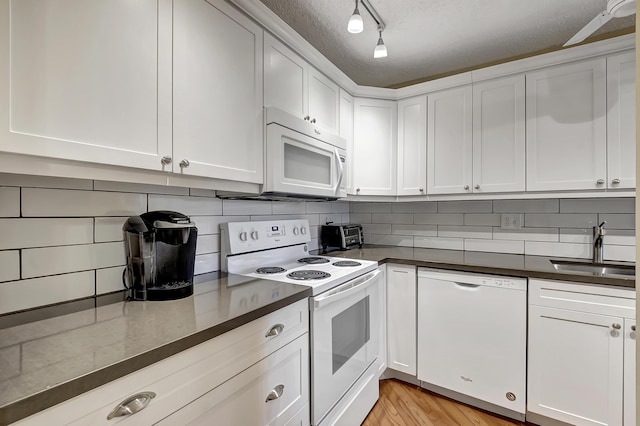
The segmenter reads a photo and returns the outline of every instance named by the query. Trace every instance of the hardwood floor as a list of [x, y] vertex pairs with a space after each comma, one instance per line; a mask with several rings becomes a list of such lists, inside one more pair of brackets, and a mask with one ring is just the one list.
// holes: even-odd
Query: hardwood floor
[[392, 379], [380, 381], [380, 398], [361, 426], [413, 426], [450, 425], [463, 426], [467, 425], [498, 426], [524, 426], [525, 423], [499, 417], [478, 409], [473, 408], [427, 391], [416, 386]]

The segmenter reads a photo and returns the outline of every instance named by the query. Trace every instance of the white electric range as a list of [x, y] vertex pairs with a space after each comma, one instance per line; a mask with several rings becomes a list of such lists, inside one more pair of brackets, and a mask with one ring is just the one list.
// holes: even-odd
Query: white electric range
[[313, 288], [313, 295], [310, 299], [311, 385], [311, 425], [348, 424], [360, 424], [378, 398], [378, 371], [380, 360], [378, 341], [381, 329], [382, 277], [376, 262], [371, 261], [310, 255], [308, 245], [311, 240], [308, 219], [255, 222], [236, 222], [221, 225], [221, 258], [223, 271], [247, 277], [307, 285]]

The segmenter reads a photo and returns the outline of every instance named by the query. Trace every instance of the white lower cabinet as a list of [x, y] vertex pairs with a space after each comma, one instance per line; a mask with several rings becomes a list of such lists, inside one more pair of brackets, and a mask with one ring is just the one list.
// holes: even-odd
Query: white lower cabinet
[[284, 425], [309, 401], [309, 368], [308, 364], [309, 352], [308, 333], [286, 346], [173, 414], [159, 423], [161, 425], [206, 425], [217, 424], [240, 425]]
[[380, 293], [379, 304], [380, 302], [379, 310], [381, 317], [380, 325], [379, 350], [379, 377], [383, 374], [387, 367], [387, 290], [387, 282], [386, 278], [387, 264], [379, 265], [378, 271], [379, 269], [382, 273], [382, 277], [381, 281], [383, 285], [382, 291]]
[[[309, 360], [308, 343], [309, 317], [308, 300], [304, 299], [205, 342], [24, 419], [16, 423], [22, 425], [103, 425], [122, 424], [135, 425], [204, 423], [211, 424], [215, 415], [216, 423], [228, 425], [284, 425], [306, 405], [307, 412], [300, 415], [309, 424]], [[133, 414], [106, 420], [109, 413], [123, 401], [142, 392], [156, 393], [145, 408]], [[282, 329], [278, 336], [265, 337], [274, 326]], [[273, 389], [274, 395], [267, 401]]]
[[417, 275], [415, 266], [395, 264], [387, 264], [387, 367], [414, 376], [417, 371], [417, 316], [416, 312], [417, 298]]
[[[635, 318], [635, 291], [541, 280], [531, 280], [529, 288], [528, 393], [527, 412], [575, 425], [635, 425], [632, 389], [635, 385], [635, 371], [625, 371], [635, 350], [630, 332], [631, 321], [624, 318]], [[540, 419], [527, 417], [537, 423]], [[627, 400], [627, 407], [622, 401]]]
[[624, 374], [623, 405], [623, 423], [625, 426], [636, 425], [636, 345], [636, 323], [635, 319], [625, 319], [624, 324]]

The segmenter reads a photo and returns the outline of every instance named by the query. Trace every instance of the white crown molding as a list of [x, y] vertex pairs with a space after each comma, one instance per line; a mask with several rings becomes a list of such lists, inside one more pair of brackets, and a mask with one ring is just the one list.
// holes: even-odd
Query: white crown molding
[[257, 23], [300, 55], [312, 65], [348, 92], [353, 95], [358, 91], [359, 86], [308, 42], [265, 5], [257, 0], [231, 0], [237, 7], [257, 21]]
[[454, 75], [397, 89], [382, 88], [358, 85], [266, 6], [258, 0], [231, 0], [235, 5], [255, 20], [266, 30], [278, 38], [315, 67], [353, 96], [358, 97], [392, 100], [398, 100], [418, 95], [422, 95], [449, 88], [491, 79], [525, 72], [562, 63], [580, 60], [635, 48], [635, 33], [583, 45], [566, 48], [561, 50]]
[[472, 83], [472, 76], [471, 72], [466, 72], [438, 79], [401, 88], [396, 90], [397, 99], [402, 99], [414, 96], [427, 94], [454, 87], [458, 87]]
[[472, 71], [471, 71], [473, 82], [481, 81], [534, 70], [572, 61], [578, 61], [584, 59], [589, 59], [598, 56], [635, 48], [635, 34], [629, 34], [618, 37], [578, 46], [567, 48], [561, 50], [513, 61]]

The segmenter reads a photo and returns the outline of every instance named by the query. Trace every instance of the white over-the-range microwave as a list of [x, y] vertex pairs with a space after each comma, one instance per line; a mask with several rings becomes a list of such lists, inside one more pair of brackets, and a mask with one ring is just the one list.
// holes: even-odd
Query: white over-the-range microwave
[[265, 108], [265, 175], [262, 193], [255, 195], [221, 192], [217, 194], [222, 198], [251, 198], [288, 200], [299, 199], [335, 200], [346, 196], [346, 139], [316, 126], [300, 118], [276, 108]]

